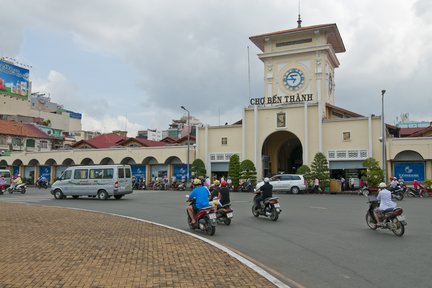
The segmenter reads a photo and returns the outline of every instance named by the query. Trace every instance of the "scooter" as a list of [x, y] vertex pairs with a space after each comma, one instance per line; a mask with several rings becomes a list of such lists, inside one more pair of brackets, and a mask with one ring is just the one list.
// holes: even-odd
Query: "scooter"
[[229, 206], [232, 204], [228, 203], [220, 207], [218, 207], [216, 214], [218, 223], [223, 223], [226, 225], [230, 225], [233, 217], [233, 209]]
[[49, 186], [47, 181], [38, 181], [37, 180], [36, 185], [39, 189], [42, 188], [47, 189], [48, 187]]
[[[216, 230], [216, 222], [217, 217], [215, 211], [215, 210], [212, 206], [208, 206], [198, 210], [198, 211], [195, 216], [196, 221], [195, 225], [191, 223], [192, 219], [190, 217], [188, 212], [186, 210], [189, 228], [193, 230], [198, 229], [206, 233], [210, 236], [214, 235]], [[193, 205], [195, 203], [196, 199], [195, 198], [191, 200], [189, 205]], [[189, 200], [189, 195], [186, 195], [187, 201]]]
[[259, 191], [257, 191], [255, 196], [254, 195], [252, 210], [252, 214], [256, 217], [260, 216], [261, 215], [268, 217], [273, 221], [277, 221], [279, 216], [279, 215], [282, 211], [280, 208], [279, 198], [277, 197], [273, 197], [265, 199], [264, 198], [263, 204], [258, 208], [256, 208], [256, 198], [262, 193]]
[[370, 229], [375, 230], [378, 228], [391, 230], [395, 235], [400, 237], [404, 234], [407, 223], [405, 219], [404, 215], [402, 215], [403, 209], [399, 207], [393, 209], [389, 209], [389, 211], [384, 211], [382, 218], [382, 226], [377, 227], [377, 222], [375, 218], [374, 211], [375, 208], [379, 207], [379, 202], [377, 201], [375, 196], [369, 196], [369, 201], [368, 199], [369, 206], [368, 210], [366, 214], [366, 223]]
[[20, 183], [22, 184], [19, 184], [12, 188], [12, 186], [6, 189], [5, 191], [11, 194], [15, 192], [20, 192], [18, 193], [25, 194], [26, 192], [26, 188], [27, 188], [25, 183]]
[[390, 190], [392, 197], [393, 198], [399, 201], [403, 200], [404, 196], [404, 190], [401, 186], [397, 186], [395, 188], [391, 188], [387, 189]]

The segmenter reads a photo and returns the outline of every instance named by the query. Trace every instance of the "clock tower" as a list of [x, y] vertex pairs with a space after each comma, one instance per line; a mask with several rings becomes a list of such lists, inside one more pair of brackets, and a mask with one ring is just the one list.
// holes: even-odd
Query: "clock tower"
[[322, 113], [326, 103], [335, 105], [335, 93], [334, 74], [335, 68], [339, 67], [339, 62], [335, 53], [345, 52], [345, 48], [336, 24], [328, 24], [305, 27], [301, 27], [301, 20], [297, 28], [264, 34], [250, 37], [250, 40], [263, 52], [257, 55], [264, 63], [264, 95], [267, 100], [270, 97], [276, 97], [283, 100], [276, 103], [279, 104], [290, 104], [304, 102], [316, 103], [320, 106]]

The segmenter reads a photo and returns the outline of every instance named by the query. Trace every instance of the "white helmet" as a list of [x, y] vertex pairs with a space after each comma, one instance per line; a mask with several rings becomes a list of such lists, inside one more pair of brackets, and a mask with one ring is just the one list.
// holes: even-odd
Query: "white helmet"
[[377, 186], [380, 188], [386, 188], [386, 183], [382, 182]]
[[264, 180], [264, 182], [268, 182], [267, 183], [271, 180], [267, 177], [265, 177]]

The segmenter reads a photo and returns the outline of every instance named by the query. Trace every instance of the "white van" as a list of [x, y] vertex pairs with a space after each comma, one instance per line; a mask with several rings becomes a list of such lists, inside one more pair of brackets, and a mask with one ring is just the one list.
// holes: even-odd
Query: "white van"
[[81, 196], [96, 197], [96, 195], [99, 199], [106, 200], [112, 196], [116, 199], [120, 199], [126, 194], [132, 193], [132, 178], [131, 167], [128, 165], [97, 165], [93, 166], [76, 166], [68, 167], [62, 174], [58, 180], [53, 183], [50, 190], [55, 199], [62, 199], [71, 196], [76, 199]]
[[11, 184], [11, 174], [9, 170], [5, 169], [0, 169], [0, 176], [1, 174], [4, 178], [6, 183], [5, 188], [8, 188]]

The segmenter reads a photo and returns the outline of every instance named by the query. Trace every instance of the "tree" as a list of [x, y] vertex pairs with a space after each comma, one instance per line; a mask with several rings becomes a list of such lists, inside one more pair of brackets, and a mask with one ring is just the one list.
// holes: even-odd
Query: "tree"
[[363, 161], [362, 165], [366, 168], [366, 171], [363, 171], [363, 175], [365, 176], [365, 181], [367, 181], [368, 186], [371, 187], [378, 187], [378, 184], [383, 181], [384, 176], [383, 171], [380, 167], [378, 161], [371, 157]]
[[311, 170], [309, 166], [305, 165], [302, 165], [297, 169], [296, 173], [299, 174], [303, 175], [305, 180], [308, 185], [309, 186], [313, 185], [312, 184]]
[[329, 186], [330, 180], [330, 174], [328, 164], [328, 162], [324, 154], [320, 152], [317, 152], [315, 156], [313, 161], [311, 164], [311, 179], [318, 179], [322, 190]]
[[200, 159], [198, 158], [193, 161], [191, 169], [192, 175], [196, 177], [202, 177], [206, 176], [206, 171], [204, 162]]
[[240, 167], [240, 162], [239, 157], [237, 154], [233, 154], [230, 158], [228, 171], [228, 175], [231, 179], [235, 190], [239, 185]]
[[242, 179], [247, 180], [249, 177], [253, 186], [257, 185], [256, 184], [257, 177], [255, 176], [257, 175], [256, 168], [254, 164], [251, 160], [245, 159], [240, 164], [240, 175]]

